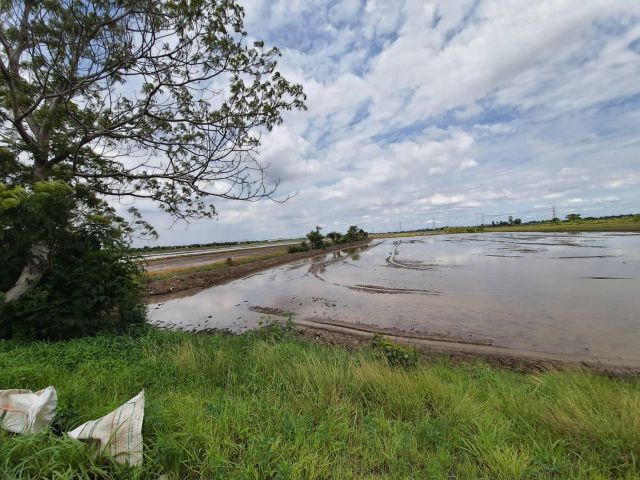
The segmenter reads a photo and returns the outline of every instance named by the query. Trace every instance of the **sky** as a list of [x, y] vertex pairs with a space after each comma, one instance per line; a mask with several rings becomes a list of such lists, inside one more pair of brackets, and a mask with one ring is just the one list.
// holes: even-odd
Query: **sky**
[[283, 124], [263, 134], [259, 158], [269, 166], [269, 181], [281, 181], [276, 196], [287, 202], [212, 201], [220, 213], [215, 220], [179, 222], [147, 204], [141, 209], [160, 234], [158, 241], [137, 243], [163, 245], [299, 237], [317, 225], [326, 233], [356, 224], [371, 232], [406, 230], [506, 220], [509, 215], [526, 220], [551, 218], [554, 205], [559, 217], [575, 212], [587, 216], [640, 212], [640, 0], [405, 0], [240, 0], [246, 11], [245, 26], [250, 36], [282, 50], [279, 69], [287, 79], [304, 85], [308, 111], [286, 113]]

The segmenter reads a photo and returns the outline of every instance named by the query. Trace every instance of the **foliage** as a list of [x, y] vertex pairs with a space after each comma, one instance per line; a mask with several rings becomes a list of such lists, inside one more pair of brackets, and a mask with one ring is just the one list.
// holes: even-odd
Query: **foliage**
[[304, 241], [299, 244], [301, 245], [292, 245], [288, 247], [288, 253], [297, 253], [306, 252], [310, 250], [310, 249], [306, 241]]
[[144, 321], [145, 309], [140, 300], [141, 286], [140, 280], [141, 268], [129, 255], [125, 240], [133, 231], [131, 226], [115, 214], [113, 209], [83, 188], [74, 189], [58, 179], [46, 182], [37, 182], [31, 190], [20, 186], [10, 188], [0, 183], [0, 262], [3, 266], [0, 276], [0, 290], [6, 290], [14, 283], [29, 255], [29, 246], [36, 241], [45, 244], [50, 251], [49, 267], [39, 284], [16, 302], [4, 305], [0, 311], [0, 336], [18, 336], [32, 338], [68, 338], [73, 336], [91, 334], [104, 329], [121, 329]]
[[490, 366], [483, 362], [459, 363], [438, 355], [410, 370], [395, 368], [367, 353], [302, 341], [294, 337], [261, 337], [260, 332], [239, 336], [160, 331], [153, 329], [134, 335], [102, 335], [59, 343], [0, 341], [0, 386], [35, 389], [54, 384], [58, 391], [60, 416], [56, 422], [56, 431], [67, 431], [88, 419], [100, 417], [145, 388], [146, 406], [143, 430], [145, 461], [139, 469], [117, 466], [103, 458], [94, 458], [86, 445], [49, 432], [39, 435], [16, 436], [0, 431], [0, 478], [15, 479], [49, 478], [158, 479], [164, 474], [170, 479], [302, 478], [307, 479], [393, 478], [520, 479], [637, 479], [640, 447], [640, 380], [618, 381], [582, 370], [525, 374]]
[[418, 352], [414, 349], [398, 344], [387, 339], [379, 333], [375, 333], [372, 338], [370, 344], [372, 348], [376, 353], [380, 354], [386, 359], [390, 366], [396, 367], [411, 368], [415, 367], [417, 365], [419, 358]]
[[321, 228], [322, 227], [316, 226], [315, 230], [313, 230], [306, 235], [306, 236], [310, 243], [312, 249], [319, 249], [324, 247], [323, 236], [320, 232]]
[[345, 235], [341, 239], [341, 243], [348, 243], [364, 239], [368, 237], [368, 233], [356, 225], [354, 225], [349, 227]]
[[[3, 252], [2, 292], [4, 330], [10, 315], [14, 327], [46, 336], [64, 336], [127, 323], [140, 314], [140, 308], [131, 308], [138, 293], [135, 270], [124, 249], [127, 225], [98, 198], [148, 198], [177, 218], [212, 217], [217, 213], [208, 197], [253, 200], [273, 195], [276, 185], [265, 185], [266, 173], [256, 154], [261, 132], [281, 123], [284, 111], [305, 108], [302, 87], [285, 79], [277, 69], [278, 50], [258, 41], [248, 45], [243, 10], [234, 0], [209, 1], [69, 0], [63, 2], [7, 0], [0, 1], [0, 171], [3, 245], [10, 245], [9, 252]], [[63, 318], [67, 325], [50, 327], [44, 324], [45, 301], [53, 307], [51, 325]], [[136, 211], [131, 211], [133, 226], [147, 226]], [[46, 269], [49, 284], [34, 292]], [[41, 188], [61, 189], [63, 185], [73, 197], [61, 191], [41, 192]], [[30, 292], [20, 305], [7, 306]]]
[[259, 328], [246, 334], [248, 336], [254, 336], [260, 339], [275, 342], [279, 342], [293, 339], [296, 331], [295, 328], [295, 323], [293, 319], [293, 314], [287, 312], [287, 319], [283, 321], [279, 319], [274, 319], [268, 316], [259, 321]]
[[330, 239], [333, 245], [334, 244], [335, 245], [339, 243], [342, 236], [342, 234], [336, 231], [331, 231], [333, 232], [329, 232], [326, 236], [326, 238]]
[[248, 34], [244, 29], [244, 9], [233, 0], [205, 1], [92, 0], [40, 1], [4, 0], [0, 4], [0, 182], [24, 184], [54, 178], [87, 185], [94, 191], [107, 195], [153, 199], [168, 212], [179, 217], [210, 217], [216, 213], [207, 196], [241, 199], [255, 199], [271, 195], [276, 187], [265, 185], [265, 169], [254, 154], [259, 144], [259, 133], [281, 123], [283, 111], [305, 108], [302, 87], [285, 79], [277, 69], [278, 50], [258, 41], [247, 45]]

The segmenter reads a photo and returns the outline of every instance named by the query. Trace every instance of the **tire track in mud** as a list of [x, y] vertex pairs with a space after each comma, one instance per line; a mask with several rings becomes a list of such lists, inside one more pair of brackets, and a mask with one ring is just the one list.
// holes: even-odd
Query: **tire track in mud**
[[[434, 270], [437, 268], [442, 267], [442, 265], [436, 264], [429, 264], [421, 262], [405, 261], [400, 261], [396, 259], [399, 254], [399, 246], [403, 243], [415, 243], [418, 241], [408, 241], [398, 240], [393, 243], [393, 250], [386, 259], [387, 264], [393, 267], [406, 269], [427, 271], [428, 270]], [[420, 241], [421, 244], [425, 242]]]
[[[349, 256], [344, 257], [342, 256], [334, 256], [334, 258], [329, 259], [320, 261], [316, 263], [312, 263], [309, 267], [308, 273], [312, 274], [319, 280], [323, 282], [327, 280], [320, 275], [328, 266], [340, 262], [344, 262], [348, 260]], [[343, 250], [338, 250], [339, 253], [350, 250], [358, 249], [358, 253], [364, 252], [373, 248], [383, 243], [384, 242], [380, 241], [379, 242], [366, 245], [362, 247], [353, 247], [347, 248]]]
[[[360, 292], [386, 294], [412, 294], [435, 295], [439, 295], [443, 292], [429, 290], [400, 288], [381, 286], [377, 285], [363, 284], [348, 285], [335, 282], [328, 282], [333, 285]], [[321, 261], [311, 265], [308, 272], [313, 275], [319, 280], [326, 283], [328, 281], [321, 275], [327, 267], [339, 262], [346, 262], [349, 257], [343, 257], [340, 256]], [[441, 265], [430, 265], [429, 268], [415, 268], [399, 262], [395, 265], [399, 268], [409, 268], [421, 270], [432, 270]], [[401, 240], [394, 242], [394, 246], [404, 243], [425, 243], [420, 240], [413, 240], [406, 242]], [[384, 242], [379, 242], [368, 246], [360, 251], [363, 251], [380, 245]], [[386, 261], [389, 262], [389, 256]]]
[[361, 285], [357, 284], [352, 286], [339, 284], [334, 284], [336, 285], [342, 286], [353, 290], [371, 293], [394, 294], [416, 294], [435, 295], [439, 295], [443, 292], [418, 289], [413, 289], [397, 288], [380, 286], [370, 285]]

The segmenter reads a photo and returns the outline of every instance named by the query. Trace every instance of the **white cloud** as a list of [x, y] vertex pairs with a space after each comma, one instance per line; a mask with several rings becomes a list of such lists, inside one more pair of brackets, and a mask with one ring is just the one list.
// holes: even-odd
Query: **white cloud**
[[378, 230], [396, 228], [398, 215], [408, 229], [425, 225], [424, 211], [435, 217], [437, 224], [477, 222], [478, 211], [493, 215], [531, 212], [532, 208], [540, 209], [540, 215], [550, 215], [539, 200], [563, 201], [574, 208], [598, 203], [601, 213], [611, 213], [610, 207], [640, 211], [640, 201], [635, 190], [640, 183], [637, 126], [640, 122], [640, 55], [628, 46], [640, 36], [640, 3], [636, 0], [539, 0], [363, 1], [326, 2], [318, 0], [245, 0], [248, 33], [282, 48], [281, 68], [285, 76], [303, 84], [308, 97], [308, 111], [287, 113], [285, 123], [262, 136], [261, 159], [270, 164], [269, 179], [282, 179], [280, 194], [298, 193], [285, 204], [216, 202], [221, 213], [218, 222], [191, 224], [188, 235], [166, 232], [160, 243], [255, 237], [298, 235], [314, 225], [346, 226], [361, 221]]

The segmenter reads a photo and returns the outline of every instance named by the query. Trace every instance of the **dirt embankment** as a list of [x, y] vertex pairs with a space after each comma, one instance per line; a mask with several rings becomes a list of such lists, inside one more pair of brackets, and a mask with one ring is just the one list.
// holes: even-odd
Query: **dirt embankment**
[[[580, 361], [562, 360], [555, 358], [547, 358], [543, 355], [528, 355], [517, 351], [512, 353], [504, 352], [499, 349], [486, 348], [482, 349], [470, 348], [466, 350], [459, 348], [465, 345], [458, 343], [453, 339], [447, 339], [443, 341], [422, 341], [403, 332], [397, 334], [381, 331], [379, 333], [391, 340], [417, 349], [423, 357], [427, 359], [432, 358], [437, 359], [444, 356], [455, 362], [473, 362], [481, 360], [493, 366], [504, 368], [524, 373], [532, 373], [550, 371], [561, 371], [575, 369], [583, 369], [612, 378], [627, 379], [635, 379], [640, 377], [640, 369], [632, 367], [605, 364], [595, 361]], [[310, 321], [303, 324], [296, 323], [295, 327], [299, 334], [308, 339], [331, 345], [337, 345], [351, 349], [359, 349], [368, 345], [374, 332], [350, 328], [332, 329], [330, 325], [323, 324], [313, 325]]]
[[[208, 271], [191, 273], [164, 279], [150, 279], [147, 283], [146, 302], [151, 303], [160, 301], [169, 296], [174, 296], [178, 291], [182, 295], [192, 294], [200, 290], [250, 275], [254, 273], [298, 260], [326, 254], [333, 251], [346, 249], [366, 245], [370, 240], [365, 240], [319, 250], [282, 255], [277, 257], [255, 261]], [[209, 259], [203, 258], [203, 263], [210, 263]], [[260, 254], [265, 253], [260, 250]]]

